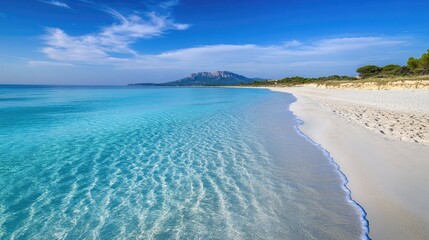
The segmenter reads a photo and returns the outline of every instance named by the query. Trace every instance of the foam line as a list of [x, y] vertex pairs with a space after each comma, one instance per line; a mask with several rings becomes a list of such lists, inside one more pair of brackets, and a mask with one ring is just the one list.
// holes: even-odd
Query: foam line
[[349, 181], [347, 177], [341, 170], [339, 165], [331, 156], [330, 152], [323, 148], [320, 144], [316, 142], [304, 133], [299, 127], [300, 126], [304, 124], [305, 122], [299, 118], [295, 115], [294, 115], [297, 121], [297, 126], [296, 124], [295, 129], [299, 135], [300, 135], [308, 141], [320, 149], [324, 154], [330, 161], [334, 166], [339, 174], [342, 180], [342, 185], [343, 189], [347, 192], [347, 196], [346, 200], [347, 200], [353, 204], [358, 210], [361, 214], [361, 222], [363, 226], [364, 231], [362, 236], [360, 237], [364, 240], [372, 240], [369, 236], [370, 229], [369, 222], [367, 219], [367, 214], [365, 210], [362, 205], [361, 205], [352, 198], [352, 192], [347, 186], [347, 185]]

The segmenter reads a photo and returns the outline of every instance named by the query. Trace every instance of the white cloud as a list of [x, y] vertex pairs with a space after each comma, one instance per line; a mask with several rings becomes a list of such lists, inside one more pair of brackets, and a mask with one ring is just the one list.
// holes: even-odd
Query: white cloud
[[31, 67], [38, 67], [55, 66], [68, 67], [72, 67], [75, 65], [68, 63], [55, 62], [45, 61], [29, 61], [28, 64]]
[[364, 55], [377, 55], [389, 48], [397, 46], [404, 42], [403, 40], [378, 37], [361, 37], [359, 38], [344, 38], [324, 39], [309, 43], [295, 42], [292, 44], [283, 44], [267, 46], [250, 44], [242, 45], [228, 45], [224, 44], [203, 46], [176, 50], [153, 55], [139, 55], [136, 57], [122, 62], [117, 66], [128, 68], [203, 68], [211, 69], [214, 68], [257, 69], [282, 67], [287, 68], [295, 65], [299, 62], [302, 67], [306, 62], [308, 66], [316, 66], [317, 63], [326, 62], [341, 64], [346, 62], [350, 62], [350, 59], [357, 61]]
[[184, 30], [188, 28], [188, 24], [182, 24], [176, 23], [167, 17], [158, 15], [155, 12], [147, 13], [144, 19], [137, 15], [133, 15], [126, 17], [113, 10], [109, 10], [109, 13], [115, 16], [120, 22], [104, 28], [101, 32], [94, 34], [90, 34], [78, 36], [70, 36], [62, 30], [57, 28], [48, 28], [44, 39], [47, 46], [41, 50], [48, 57], [55, 60], [64, 61], [81, 62], [93, 64], [105, 64], [122, 60], [110, 56], [114, 53], [128, 54], [131, 56], [135, 56], [139, 55], [134, 50], [130, 48], [130, 45], [139, 39], [156, 37], [161, 35], [168, 30]]
[[[79, 0], [91, 4], [98, 9], [112, 15], [118, 22], [103, 28], [97, 33], [73, 36], [58, 28], [48, 28], [44, 36], [45, 46], [40, 50], [50, 59], [50, 63], [57, 60], [60, 64], [93, 65], [103, 65], [112, 66], [118, 69], [134, 69], [153, 73], [157, 71], [160, 73], [166, 70], [171, 70], [185, 72], [219, 70], [228, 70], [268, 77], [297, 74], [302, 75], [347, 74], [352, 73], [357, 66], [369, 63], [375, 64], [389, 58], [389, 54], [408, 41], [400, 38], [380, 37], [364, 37], [328, 38], [311, 41], [304, 41], [292, 40], [273, 45], [241, 44], [219, 44], [193, 47], [162, 52], [157, 54], [146, 54], [137, 52], [132, 45], [142, 39], [154, 38], [161, 36], [170, 30], [186, 30], [190, 25], [174, 22], [167, 13], [163, 15], [153, 12], [147, 13], [143, 16], [133, 15], [125, 16], [113, 9], [84, 0]], [[178, 4], [177, 0], [160, 2], [160, 8], [169, 8]], [[43, 61], [35, 61], [29, 65], [35, 66], [43, 65]]]
[[[291, 41], [269, 46], [250, 44], [239, 45], [227, 44], [210, 45], [187, 48], [164, 52], [157, 54], [141, 54], [131, 49], [129, 43], [139, 38], [152, 37], [162, 33], [170, 23], [156, 23], [157, 20], [141, 23], [140, 19], [134, 20], [127, 18], [126, 22], [106, 28], [102, 33], [95, 35], [89, 35], [74, 37], [68, 35], [59, 29], [50, 29], [45, 39], [48, 46], [42, 51], [51, 59], [63, 62], [91, 64], [110, 65], [118, 69], [130, 69], [154, 72], [162, 72], [168, 70], [184, 72], [224, 70], [230, 70], [245, 74], [276, 78], [286, 75], [314, 75], [337, 74], [350, 74], [358, 65], [366, 64], [367, 59], [371, 59], [371, 63], [380, 62], [389, 57], [388, 53], [405, 44], [406, 40], [398, 38], [376, 37], [330, 38], [311, 42]], [[118, 58], [113, 56], [111, 52], [128, 53], [128, 57]]]
[[178, 5], [179, 4], [179, 0], [170, 0], [162, 2], [159, 5], [161, 8], [168, 9]]
[[38, 0], [41, 2], [52, 5], [65, 8], [69, 8], [70, 10], [70, 6], [67, 4], [63, 2], [52, 0], [48, 1], [50, 0]]

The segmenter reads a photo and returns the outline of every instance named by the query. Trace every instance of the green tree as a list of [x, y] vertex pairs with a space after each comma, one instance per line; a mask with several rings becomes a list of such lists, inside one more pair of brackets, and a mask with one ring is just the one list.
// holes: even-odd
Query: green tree
[[421, 58], [417, 59], [416, 59], [412, 57], [408, 59], [407, 66], [411, 69], [413, 73], [418, 74], [429, 74], [429, 49], [427, 52], [422, 54]]
[[419, 60], [420, 66], [422, 68], [423, 72], [423, 74], [428, 74], [429, 72], [429, 49], [427, 52], [423, 54]]
[[401, 66], [400, 65], [390, 64], [385, 66], [382, 69], [382, 74], [384, 75], [393, 76], [400, 75], [401, 70]]
[[407, 65], [411, 71], [413, 71], [417, 70], [420, 64], [419, 61], [420, 63], [419, 59], [416, 59], [412, 57], [410, 57], [407, 62]]
[[356, 72], [360, 74], [358, 75], [363, 78], [371, 77], [376, 76], [380, 74], [382, 70], [382, 68], [374, 65], [366, 65], [368, 66], [364, 66], [357, 69]]

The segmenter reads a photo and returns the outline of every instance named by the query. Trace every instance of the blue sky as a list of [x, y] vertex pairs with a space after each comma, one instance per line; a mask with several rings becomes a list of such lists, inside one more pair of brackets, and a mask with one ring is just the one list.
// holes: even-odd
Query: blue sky
[[106, 84], [121, 85], [137, 82], [162, 82], [176, 80], [194, 72], [205, 71], [228, 70], [251, 77], [278, 78], [297, 75], [312, 77], [336, 74], [354, 75], [357, 67], [368, 64], [384, 65], [389, 63], [404, 64], [409, 56], [418, 57], [429, 48], [429, 1], [341, 0], [302, 0], [298, 1], [256, 0], [241, 1], [169, 0], [162, 1], [148, 0], [121, 1], [70, 0], [1, 0], [0, 5], [0, 84]]

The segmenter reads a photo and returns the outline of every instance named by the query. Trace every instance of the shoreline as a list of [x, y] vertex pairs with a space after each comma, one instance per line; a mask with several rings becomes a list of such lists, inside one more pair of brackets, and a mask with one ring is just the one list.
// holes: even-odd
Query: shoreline
[[320, 144], [316, 142], [303, 132], [300, 128], [305, 122], [295, 115], [296, 118], [299, 122], [297, 126], [296, 125], [296, 130], [301, 136], [314, 145], [318, 147], [329, 160], [332, 165], [333, 165], [340, 176], [342, 180], [342, 188], [347, 192], [347, 196], [346, 200], [352, 204], [361, 214], [361, 223], [364, 230], [361, 239], [372, 239], [369, 237], [370, 229], [369, 222], [367, 218], [367, 213], [362, 205], [353, 199], [351, 190], [348, 186], [349, 180], [342, 170], [340, 166], [331, 155], [331, 153], [327, 150]]
[[[424, 144], [391, 139], [354, 122], [330, 111], [320, 105], [329, 94], [333, 95], [344, 90], [334, 90], [328, 93], [323, 89], [318, 89], [308, 93], [309, 88], [267, 88], [273, 91], [292, 93], [298, 100], [290, 106], [290, 110], [300, 119], [304, 122], [299, 128], [302, 133], [324, 149], [338, 166], [340, 171], [348, 181], [346, 188], [350, 190], [353, 201], [360, 205], [367, 214], [370, 229], [369, 236], [374, 239], [427, 239], [429, 235], [429, 214], [426, 207], [429, 200], [429, 192], [426, 187], [429, 179], [426, 175], [429, 169], [429, 161], [424, 161], [425, 157], [429, 155], [429, 148]], [[314, 99], [311, 94], [321, 95]], [[342, 101], [339, 98], [331, 101]], [[372, 94], [377, 94], [374, 90]]]

